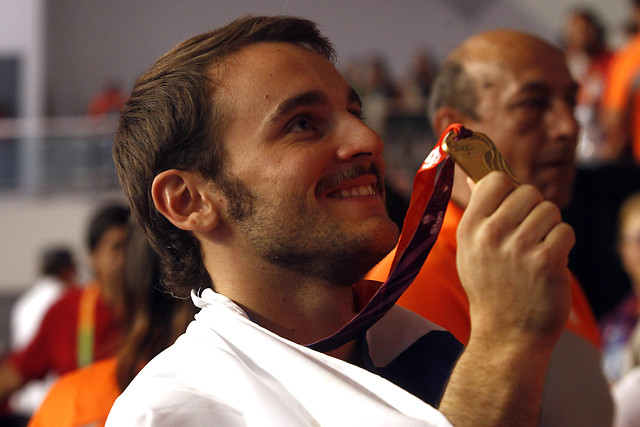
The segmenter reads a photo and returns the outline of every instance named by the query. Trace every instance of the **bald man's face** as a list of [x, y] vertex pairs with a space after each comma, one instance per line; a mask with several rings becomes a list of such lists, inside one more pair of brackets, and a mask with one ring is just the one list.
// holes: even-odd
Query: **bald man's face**
[[561, 52], [547, 45], [532, 43], [511, 55], [488, 51], [482, 59], [467, 63], [469, 74], [475, 77], [478, 85], [479, 103], [477, 110], [478, 119], [467, 118], [463, 124], [473, 130], [483, 132], [493, 140], [514, 172], [523, 182], [532, 184], [539, 188], [545, 198], [563, 207], [569, 203], [575, 171], [574, 159], [578, 132], [578, 125], [573, 114], [577, 87], [570, 75]]

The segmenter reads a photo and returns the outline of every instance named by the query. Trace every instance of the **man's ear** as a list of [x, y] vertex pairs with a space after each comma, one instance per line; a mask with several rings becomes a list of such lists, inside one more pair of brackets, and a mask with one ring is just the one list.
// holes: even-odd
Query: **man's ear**
[[217, 226], [219, 219], [219, 208], [213, 200], [212, 195], [209, 190], [211, 184], [198, 174], [192, 171], [186, 171], [171, 169], [157, 175], [152, 183], [151, 193], [156, 209], [178, 228], [191, 231], [209, 231]]
[[466, 115], [455, 109], [450, 107], [442, 107], [437, 109], [432, 119], [432, 128], [435, 135], [439, 137], [446, 129], [450, 124], [456, 123], [460, 123], [464, 124], [467, 118]]

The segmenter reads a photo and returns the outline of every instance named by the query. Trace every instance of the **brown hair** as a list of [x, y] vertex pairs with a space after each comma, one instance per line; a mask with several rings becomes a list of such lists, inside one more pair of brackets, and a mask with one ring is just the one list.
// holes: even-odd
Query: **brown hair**
[[193, 170], [216, 183], [223, 176], [225, 152], [222, 142], [222, 135], [227, 120], [224, 107], [215, 97], [218, 82], [213, 70], [229, 55], [249, 45], [261, 42], [285, 42], [301, 45], [333, 61], [335, 53], [332, 45], [319, 31], [313, 22], [295, 17], [249, 17], [238, 19], [221, 28], [198, 35], [178, 45], [158, 60], [137, 82], [130, 97], [120, 115], [120, 123], [116, 135], [113, 152], [119, 178], [135, 215], [160, 257], [165, 271], [163, 283], [177, 296], [187, 296], [192, 288], [197, 290], [212, 286], [212, 281], [203, 263], [199, 242], [191, 233], [177, 228], [156, 210], [150, 192], [154, 177], [167, 169]]
[[124, 307], [124, 324], [127, 331], [119, 351], [116, 372], [118, 385], [122, 391], [147, 362], [170, 345], [185, 331], [187, 325], [193, 318], [197, 310], [191, 300], [174, 298], [160, 287], [160, 260], [149, 244], [148, 240], [138, 225], [131, 221], [126, 248], [123, 297]]

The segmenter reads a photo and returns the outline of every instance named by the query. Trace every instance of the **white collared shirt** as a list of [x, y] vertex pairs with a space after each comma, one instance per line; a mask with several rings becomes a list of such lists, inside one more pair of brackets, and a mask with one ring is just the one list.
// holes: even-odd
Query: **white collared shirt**
[[[351, 364], [286, 340], [252, 322], [243, 310], [226, 297], [207, 289], [193, 301], [202, 309], [185, 333], [174, 344], [151, 361], [134, 380], [115, 403], [106, 426], [261, 426], [451, 426], [447, 419], [437, 410], [383, 378]], [[405, 311], [399, 307], [390, 311], [391, 318]]]

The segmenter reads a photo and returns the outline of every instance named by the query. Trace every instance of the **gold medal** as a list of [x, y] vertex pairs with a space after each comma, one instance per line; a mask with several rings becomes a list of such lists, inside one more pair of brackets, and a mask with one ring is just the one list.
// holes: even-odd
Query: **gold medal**
[[520, 185], [519, 179], [515, 176], [494, 144], [486, 135], [478, 132], [472, 132], [463, 127], [459, 133], [453, 130], [446, 135], [442, 143], [442, 149], [476, 182], [482, 178], [490, 172], [495, 170], [504, 172], [515, 184]]

